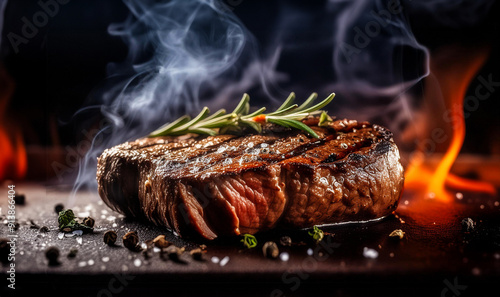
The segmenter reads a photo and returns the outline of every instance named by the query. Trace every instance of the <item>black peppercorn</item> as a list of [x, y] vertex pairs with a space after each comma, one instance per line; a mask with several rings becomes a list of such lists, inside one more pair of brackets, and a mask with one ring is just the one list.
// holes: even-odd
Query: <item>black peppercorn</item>
[[275, 242], [269, 241], [264, 244], [262, 249], [263, 251], [264, 256], [269, 258], [276, 259], [279, 255], [279, 250], [277, 245]]
[[124, 246], [133, 251], [137, 251], [141, 248], [138, 247], [139, 239], [136, 231], [131, 231], [127, 233], [122, 237], [122, 238]]
[[49, 228], [47, 226], [43, 226], [38, 230], [41, 232], [49, 232]]
[[78, 249], [76, 248], [71, 248], [67, 256], [68, 258], [72, 258], [76, 257], [77, 253], [78, 253]]
[[292, 239], [288, 236], [282, 236], [280, 239], [280, 244], [283, 246], [291, 246], [292, 244]]
[[95, 223], [95, 220], [94, 219], [90, 217], [87, 217], [83, 219], [83, 224], [91, 228], [93, 228]]
[[58, 248], [52, 246], [47, 249], [46, 248], [45, 255], [48, 260], [50, 266], [54, 266], [59, 264], [58, 260], [59, 256], [60, 253]]
[[21, 194], [17, 194], [14, 198], [15, 204], [18, 205], [24, 205], [25, 203], [25, 195]]
[[59, 213], [60, 212], [64, 210], [64, 205], [61, 203], [59, 203], [55, 205], [55, 211], [58, 215]]
[[116, 231], [110, 230], [104, 233], [103, 239], [104, 243], [110, 246], [114, 245], [116, 241], [117, 237]]

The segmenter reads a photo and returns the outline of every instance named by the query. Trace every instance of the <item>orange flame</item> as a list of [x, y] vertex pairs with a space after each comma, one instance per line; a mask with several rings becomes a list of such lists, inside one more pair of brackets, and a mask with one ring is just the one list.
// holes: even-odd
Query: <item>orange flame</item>
[[[14, 83], [2, 66], [0, 64], [0, 151], [0, 181], [9, 178], [21, 179], [25, 176], [27, 169], [27, 158], [26, 151], [20, 131], [14, 128], [9, 128], [12, 126], [6, 118], [7, 105], [14, 91]], [[12, 135], [8, 134], [13, 131]]]
[[425, 161], [424, 152], [420, 151], [413, 155], [405, 174], [405, 187], [414, 190], [426, 189], [426, 197], [448, 202], [453, 200], [453, 195], [447, 190], [446, 186], [459, 190], [483, 192], [493, 194], [497, 193], [495, 187], [486, 182], [469, 180], [450, 174], [450, 170], [460, 151], [465, 137], [464, 98], [468, 87], [477, 72], [488, 57], [489, 49], [478, 47], [471, 51], [456, 46], [447, 48], [436, 55], [431, 61], [430, 67], [439, 84], [444, 101], [445, 110], [451, 123], [452, 138], [446, 152], [435, 168], [431, 168]]

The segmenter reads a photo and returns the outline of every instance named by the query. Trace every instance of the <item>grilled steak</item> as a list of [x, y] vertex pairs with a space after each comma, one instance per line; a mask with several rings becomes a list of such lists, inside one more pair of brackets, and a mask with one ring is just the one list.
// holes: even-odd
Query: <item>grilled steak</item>
[[254, 233], [276, 227], [287, 228], [305, 228], [317, 225], [351, 221], [367, 220], [382, 217], [396, 209], [402, 191], [404, 178], [398, 150], [392, 139], [392, 133], [383, 127], [350, 120], [338, 120], [325, 127], [317, 127], [317, 118], [305, 121], [321, 138], [312, 138], [298, 130], [265, 130], [262, 134], [170, 137], [145, 138], [119, 145], [104, 151], [98, 161], [97, 178], [100, 196], [108, 206], [128, 216], [148, 219], [155, 224], [174, 229], [180, 236], [200, 236], [207, 239], [213, 239], [220, 236]]

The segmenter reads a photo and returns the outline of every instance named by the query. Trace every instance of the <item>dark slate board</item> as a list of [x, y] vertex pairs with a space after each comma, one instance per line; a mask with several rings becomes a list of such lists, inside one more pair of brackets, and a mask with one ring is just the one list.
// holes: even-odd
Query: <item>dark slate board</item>
[[[132, 252], [122, 246], [121, 236], [129, 230], [137, 230], [141, 242], [165, 233], [168, 240], [189, 250], [197, 247], [201, 242], [186, 241], [177, 237], [166, 229], [128, 219], [112, 211], [92, 192], [78, 193], [72, 199], [70, 191], [33, 184], [18, 184], [15, 191], [26, 195], [26, 204], [16, 206], [16, 216], [20, 224], [16, 246], [16, 295], [52, 291], [61, 292], [67, 290], [71, 295], [96, 296], [145, 296], [145, 292], [167, 296], [308, 296], [312, 294], [326, 296], [420, 296], [424, 294], [432, 296], [478, 296], [495, 287], [500, 275], [500, 208], [498, 198], [464, 192], [464, 198], [447, 204], [432, 200], [420, 200], [405, 192], [396, 214], [375, 222], [325, 227], [321, 229], [328, 233], [321, 244], [315, 245], [304, 230], [267, 232], [258, 236], [259, 247], [251, 250], [243, 248], [238, 238], [204, 242], [207, 246], [206, 261], [194, 261], [187, 252], [182, 255], [182, 263], [161, 260], [158, 252], [153, 252], [151, 259], [145, 259], [142, 253]], [[89, 215], [96, 220], [95, 233], [59, 239], [55, 203], [62, 203], [80, 217]], [[292, 247], [280, 247], [280, 251], [289, 254], [289, 261], [273, 260], [263, 257], [261, 247], [266, 240], [278, 241], [281, 235], [290, 235], [295, 243]], [[49, 266], [44, 254], [51, 245], [61, 250], [60, 266]], [[116, 247], [108, 247], [102, 242], [103, 233], [110, 229], [116, 230], [119, 236]], [[474, 232], [463, 232], [461, 220], [469, 216], [477, 223]], [[401, 241], [387, 236], [395, 229], [401, 229], [407, 234]], [[378, 256], [373, 259], [363, 256], [365, 247], [377, 251]], [[38, 226], [47, 226], [51, 230], [45, 234], [31, 227], [30, 219]], [[0, 206], [2, 216], [6, 215], [7, 199], [2, 198]], [[214, 257], [230, 259], [225, 265], [211, 262]], [[67, 254], [72, 247], [79, 249], [76, 258], [68, 258]], [[7, 289], [6, 277], [2, 277], [2, 293], [14, 293]], [[6, 225], [0, 224], [1, 238], [9, 234]], [[9, 268], [7, 262], [1, 269], [4, 274]]]

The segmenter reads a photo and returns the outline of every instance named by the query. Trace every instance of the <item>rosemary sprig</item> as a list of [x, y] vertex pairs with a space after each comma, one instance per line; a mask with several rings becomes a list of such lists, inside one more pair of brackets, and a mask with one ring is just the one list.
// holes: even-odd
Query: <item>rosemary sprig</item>
[[221, 109], [211, 115], [209, 109], [206, 107], [193, 119], [185, 115], [174, 121], [159, 128], [151, 133], [148, 137], [154, 137], [172, 135], [182, 135], [190, 133], [196, 134], [215, 135], [222, 133], [238, 133], [245, 127], [249, 127], [260, 133], [262, 130], [262, 123], [267, 122], [285, 127], [297, 129], [304, 131], [316, 138], [319, 136], [308, 126], [300, 121], [311, 115], [321, 114], [319, 126], [325, 125], [332, 119], [321, 109], [331, 102], [336, 94], [330, 94], [327, 98], [315, 105], [312, 105], [317, 98], [316, 92], [312, 94], [300, 105], [294, 104], [295, 94], [292, 92], [279, 108], [269, 114], [264, 114], [265, 107], [260, 108], [254, 112], [250, 113], [250, 98], [248, 94], [244, 94], [241, 100], [237, 106], [231, 113], [226, 113], [225, 109]]

